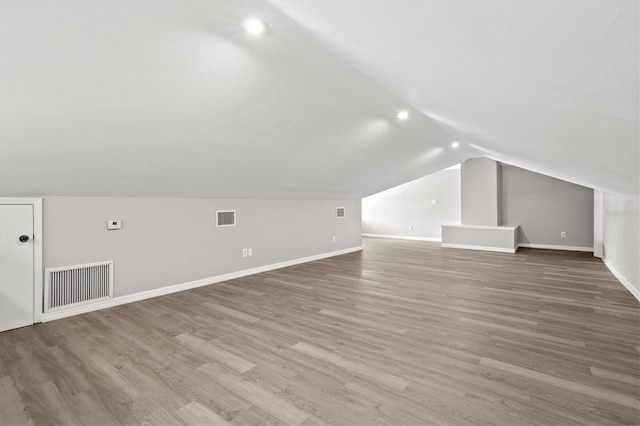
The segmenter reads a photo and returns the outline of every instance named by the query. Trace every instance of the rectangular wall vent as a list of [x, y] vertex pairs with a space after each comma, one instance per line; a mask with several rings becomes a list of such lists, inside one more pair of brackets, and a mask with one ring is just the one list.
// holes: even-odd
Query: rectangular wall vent
[[57, 311], [113, 298], [113, 260], [94, 263], [45, 269], [45, 282], [44, 309], [45, 313]]
[[225, 227], [236, 226], [236, 210], [225, 210], [223, 211], [216, 211], [217, 215], [216, 224], [217, 227]]
[[345, 216], [345, 207], [337, 207], [336, 210], [336, 217], [339, 218], [344, 218]]

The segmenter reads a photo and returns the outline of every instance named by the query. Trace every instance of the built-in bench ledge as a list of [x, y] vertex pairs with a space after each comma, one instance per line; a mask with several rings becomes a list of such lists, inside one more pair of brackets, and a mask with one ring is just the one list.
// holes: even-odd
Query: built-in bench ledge
[[467, 225], [452, 224], [448, 225], [442, 225], [442, 247], [482, 250], [515, 253], [518, 247], [518, 230], [519, 226], [499, 226]]

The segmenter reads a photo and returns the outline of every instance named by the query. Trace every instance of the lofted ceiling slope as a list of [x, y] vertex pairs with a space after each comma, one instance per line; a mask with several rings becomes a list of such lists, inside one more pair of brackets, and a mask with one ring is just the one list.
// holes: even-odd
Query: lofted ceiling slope
[[636, 193], [640, 191], [639, 165], [640, 145], [638, 120], [639, 86], [639, 2], [635, 0], [573, 1], [520, 0], [516, 1], [370, 1], [302, 2], [270, 0], [327, 43], [339, 54], [393, 93], [411, 103], [425, 115], [434, 119], [461, 140], [480, 149], [485, 156], [593, 188], [615, 192]]
[[[144, 1], [28, 2], [1, 2], [0, 147], [0, 194], [5, 195], [42, 195], [155, 196], [241, 198], [358, 198], [455, 164], [477, 151], [470, 147], [451, 150], [453, 136], [429, 118], [413, 110], [411, 119], [400, 122], [394, 115], [408, 105], [327, 48], [315, 36], [267, 2], [207, 1], [155, 2]], [[244, 18], [257, 15], [268, 23], [268, 33], [259, 38], [246, 33], [240, 25]]]
[[[238, 198], [360, 198], [480, 155], [584, 185], [613, 192], [638, 192], [638, 2], [541, 2], [285, 1], [96, 1], [74, 2], [52, 0], [38, 2], [4, 1], [0, 2], [0, 196], [37, 195], [156, 196]], [[257, 38], [244, 32], [240, 24], [248, 16], [259, 16], [267, 22], [267, 34]], [[401, 109], [409, 109], [410, 119], [399, 122], [394, 115]], [[458, 150], [449, 147], [453, 140], [461, 141]]]

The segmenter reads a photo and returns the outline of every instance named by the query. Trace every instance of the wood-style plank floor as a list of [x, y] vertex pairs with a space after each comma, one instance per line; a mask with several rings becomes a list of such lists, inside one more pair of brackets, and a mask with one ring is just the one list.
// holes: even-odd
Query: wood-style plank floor
[[0, 424], [289, 424], [294, 425], [335, 424], [343, 425], [412, 424], [640, 424], [640, 305], [598, 260], [587, 254], [524, 249], [514, 255], [440, 248], [436, 243], [365, 239], [363, 252], [349, 254], [0, 334]]

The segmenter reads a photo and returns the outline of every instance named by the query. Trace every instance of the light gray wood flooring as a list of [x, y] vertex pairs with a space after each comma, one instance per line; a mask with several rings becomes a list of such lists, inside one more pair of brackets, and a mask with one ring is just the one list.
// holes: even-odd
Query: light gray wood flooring
[[467, 424], [640, 424], [640, 305], [592, 254], [522, 249], [515, 255], [440, 248], [438, 243], [365, 239], [364, 251], [305, 264], [0, 334], [0, 424], [286, 424], [290, 425]]

